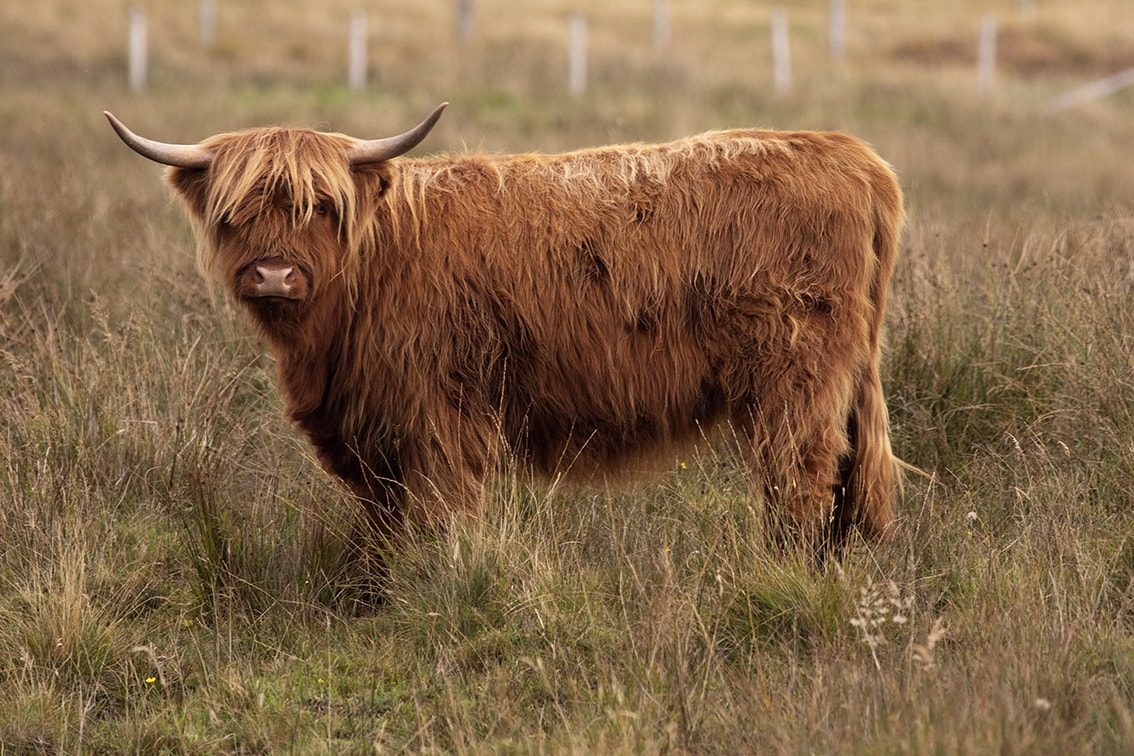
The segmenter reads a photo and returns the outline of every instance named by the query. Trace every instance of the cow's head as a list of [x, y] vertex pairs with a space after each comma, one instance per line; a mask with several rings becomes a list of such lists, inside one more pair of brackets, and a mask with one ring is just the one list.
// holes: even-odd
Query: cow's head
[[354, 282], [361, 234], [365, 234], [377, 200], [388, 184], [387, 161], [408, 151], [424, 139], [447, 106], [443, 103], [415, 128], [398, 136], [367, 141], [304, 129], [263, 128], [214, 136], [197, 145], [162, 144], [136, 135], [109, 113], [105, 114], [120, 138], [137, 153], [169, 167], [166, 178], [187, 206], [199, 232], [203, 265], [267, 327], [300, 317], [333, 281]]

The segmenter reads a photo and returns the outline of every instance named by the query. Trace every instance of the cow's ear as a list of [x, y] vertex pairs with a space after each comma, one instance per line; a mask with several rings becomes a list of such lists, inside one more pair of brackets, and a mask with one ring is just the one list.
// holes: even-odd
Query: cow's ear
[[166, 180], [184, 202], [197, 221], [203, 221], [206, 212], [208, 193], [208, 169], [191, 169], [176, 167], [170, 167], [166, 173]]
[[391, 185], [391, 169], [388, 162], [373, 164], [356, 166], [352, 167], [352, 173], [357, 184], [365, 196], [371, 197], [376, 201], [384, 195]]

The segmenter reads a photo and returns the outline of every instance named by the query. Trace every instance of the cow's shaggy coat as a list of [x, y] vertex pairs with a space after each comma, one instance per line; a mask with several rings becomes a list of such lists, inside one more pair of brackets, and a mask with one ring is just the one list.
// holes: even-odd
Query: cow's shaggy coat
[[[744, 446], [757, 492], [802, 532], [843, 534], [852, 523], [879, 537], [891, 526], [895, 470], [879, 373], [880, 337], [885, 300], [904, 211], [893, 171], [861, 142], [842, 134], [743, 130], [709, 133], [666, 144], [629, 144], [556, 155], [458, 155], [351, 165], [344, 157], [357, 140], [308, 130], [267, 128], [215, 136], [201, 145], [212, 157], [207, 168], [171, 168], [167, 176], [201, 231], [203, 263], [250, 313], [276, 358], [288, 415], [309, 438], [325, 466], [347, 482], [379, 526], [442, 522], [455, 511], [477, 512], [489, 470], [503, 451], [542, 472], [604, 476], [703, 437], [725, 424]], [[287, 276], [286, 296], [258, 296], [264, 275]]]

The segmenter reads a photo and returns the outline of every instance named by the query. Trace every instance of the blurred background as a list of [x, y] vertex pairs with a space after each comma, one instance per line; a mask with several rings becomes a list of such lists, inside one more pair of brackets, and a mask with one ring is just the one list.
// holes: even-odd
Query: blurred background
[[[96, 94], [109, 106], [132, 109], [136, 119], [151, 111], [166, 113], [166, 129], [217, 110], [229, 114], [213, 130], [266, 120], [317, 121], [337, 115], [336, 127], [383, 128], [366, 120], [381, 112], [394, 122], [399, 110], [450, 98], [455, 104], [448, 133], [489, 149], [557, 145], [556, 131], [574, 135], [563, 142], [658, 137], [729, 125], [839, 126], [849, 106], [863, 119], [904, 120], [945, 93], [960, 97], [985, 95], [989, 105], [1038, 110], [1067, 89], [1134, 67], [1134, 8], [1118, 0], [961, 0], [946, 3], [876, 0], [805, 0], [780, 4], [750, 0], [625, 0], [618, 3], [586, 1], [425, 0], [421, 2], [192, 0], [183, 3], [49, 0], [28, 8], [8, 3], [2, 13], [2, 79], [6, 92], [69, 100]], [[584, 61], [585, 71], [572, 73], [572, 57]], [[515, 145], [515, 134], [527, 133], [525, 144]]]

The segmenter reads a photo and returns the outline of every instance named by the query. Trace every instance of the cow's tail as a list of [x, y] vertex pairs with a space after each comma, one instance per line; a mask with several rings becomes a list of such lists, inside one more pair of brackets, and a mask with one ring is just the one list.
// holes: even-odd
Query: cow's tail
[[843, 468], [840, 494], [843, 500], [836, 509], [838, 536], [842, 536], [851, 526], [858, 525], [866, 536], [883, 540], [891, 531], [894, 518], [893, 503], [900, 480], [900, 461], [893, 455], [889, 434], [888, 415], [880, 377], [883, 320], [890, 277], [898, 251], [900, 233], [904, 220], [901, 191], [892, 172], [886, 167], [874, 182], [875, 226], [873, 249], [876, 259], [876, 268], [870, 291], [872, 318], [869, 328], [869, 355], [856, 391], [848, 421], [848, 432], [853, 451]]

